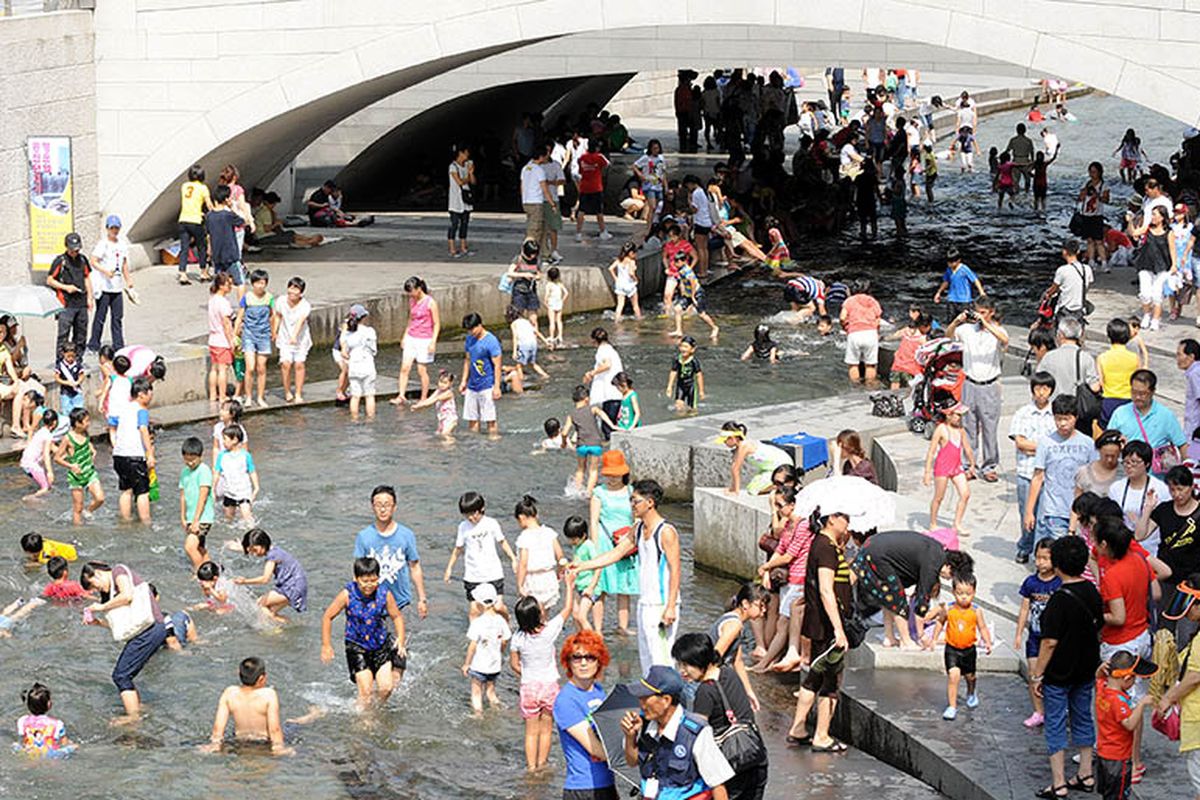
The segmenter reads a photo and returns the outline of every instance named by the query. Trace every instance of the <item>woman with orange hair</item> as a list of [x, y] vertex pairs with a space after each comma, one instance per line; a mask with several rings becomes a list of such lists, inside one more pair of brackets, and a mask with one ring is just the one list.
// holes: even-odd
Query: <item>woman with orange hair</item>
[[608, 766], [606, 752], [590, 716], [604, 701], [606, 694], [597, 679], [610, 661], [610, 655], [600, 634], [593, 631], [580, 631], [567, 638], [561, 650], [560, 659], [569, 681], [561, 688], [553, 706], [553, 719], [559, 731], [567, 772], [562, 796], [564, 800], [617, 800], [614, 777]]

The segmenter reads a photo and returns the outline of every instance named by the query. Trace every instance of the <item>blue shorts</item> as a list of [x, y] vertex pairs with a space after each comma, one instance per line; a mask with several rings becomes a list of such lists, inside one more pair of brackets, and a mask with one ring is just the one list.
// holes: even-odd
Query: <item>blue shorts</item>
[[60, 391], [60, 414], [64, 417], [69, 417], [72, 410], [84, 407], [84, 397], [81, 391], [74, 394], [69, 394]]
[[1041, 637], [1036, 635], [1031, 634], [1026, 638], [1025, 649], [1026, 658], [1033, 659], [1038, 657], [1041, 643]]
[[271, 340], [269, 329], [265, 332], [259, 333], [243, 328], [242, 341], [242, 350], [245, 355], [255, 354], [266, 355], [270, 355], [272, 351]]
[[245, 282], [245, 271], [244, 267], [240, 261], [227, 265], [216, 265], [215, 270], [216, 273], [226, 272], [231, 276], [234, 286], [243, 286]]
[[590, 457], [601, 457], [603, 453], [603, 449], [601, 446], [589, 445], [581, 445], [576, 447], [576, 455], [581, 458]]
[[1093, 714], [1094, 684], [1090, 682], [1073, 686], [1062, 686], [1043, 684], [1044, 721], [1044, 732], [1048, 755], [1053, 755], [1066, 749], [1068, 745], [1068, 723], [1070, 730], [1070, 744], [1074, 747], [1092, 747], [1095, 743], [1095, 734]]
[[523, 346], [518, 344], [516, 360], [518, 364], [526, 366], [536, 364], [538, 348], [536, 344]]
[[490, 683], [494, 683], [498, 677], [500, 673], [487, 674], [481, 673], [474, 670], [468, 670], [469, 677], [484, 684]]

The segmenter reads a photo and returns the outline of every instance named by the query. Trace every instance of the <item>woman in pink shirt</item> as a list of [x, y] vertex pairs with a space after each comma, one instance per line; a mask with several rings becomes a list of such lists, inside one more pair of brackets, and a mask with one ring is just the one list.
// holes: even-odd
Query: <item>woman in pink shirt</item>
[[[882, 313], [879, 303], [867, 293], [870, 287], [869, 282], [862, 280], [854, 288], [854, 292], [841, 307], [840, 320], [847, 335], [845, 357], [844, 361], [848, 368], [849, 381], [856, 384], [864, 380], [869, 387], [877, 384], [877, 370], [879, 347], [878, 331]], [[861, 379], [859, 373], [860, 363], [863, 367]]]
[[440, 329], [440, 314], [436, 301], [429, 295], [426, 283], [419, 277], [413, 276], [406, 281], [403, 287], [410, 300], [409, 320], [402, 342], [402, 364], [399, 375], [398, 395], [389, 402], [395, 405], [404, 405], [410, 371], [415, 361], [421, 386], [420, 403], [428, 398], [430, 383], [427, 365], [433, 363]]

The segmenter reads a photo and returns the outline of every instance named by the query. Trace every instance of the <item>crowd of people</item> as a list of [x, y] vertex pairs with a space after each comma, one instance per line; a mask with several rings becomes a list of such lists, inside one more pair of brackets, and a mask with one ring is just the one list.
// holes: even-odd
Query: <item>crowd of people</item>
[[[574, 449], [573, 487], [588, 507], [557, 531], [542, 523], [535, 497], [515, 502], [515, 549], [476, 491], [458, 498], [462, 520], [444, 579], [463, 561], [464, 674], [474, 713], [499, 704], [494, 683], [506, 666], [518, 675], [527, 768], [544, 769], [557, 728], [566, 765], [565, 799], [617, 797], [617, 759], [638, 770], [642, 797], [763, 798], [769, 774], [753, 674], [803, 672], [787, 744], [828, 754], [847, 750], [831, 729], [847, 652], [865, 639], [864, 612], [881, 611], [885, 647], [942, 648], [948, 677], [945, 721], [958, 718], [961, 681], [967, 710], [979, 706], [977, 651], [996, 644], [975, 596], [978, 566], [961, 548], [972, 480], [1001, 481], [1002, 360], [1012, 342], [980, 277], [952, 247], [932, 305], [951, 310], [941, 335], [962, 351], [961, 368], [936, 411], [924, 477], [934, 491], [928, 532], [853, 530], [851, 509], [832, 502], [803, 515], [796, 510], [803, 477], [791, 455], [731, 421], [713, 434], [731, 451], [729, 494], [765, 495], [772, 512], [757, 580], [742, 585], [707, 631], [680, 631], [679, 613], [686, 594], [680, 533], [662, 514], [663, 488], [610, 444], [611, 433], [642, 423], [637, 391], [605, 327], [594, 327], [595, 363], [572, 389], [570, 410], [546, 421], [542, 449]], [[1156, 329], [1163, 305], [1180, 314], [1196, 275], [1197, 160], [1194, 143], [1168, 166], [1143, 167], [1135, 133], [1121, 146], [1121, 170], [1141, 200], [1137, 211], [1110, 220], [1102, 165], [1093, 163], [1054, 279], [1044, 298], [1049, 313], [1029, 332], [1031, 400], [1011, 420], [1019, 518], [1013, 558], [1036, 569], [1023, 584], [1015, 645], [1028, 659], [1031, 707], [1025, 726], [1044, 728], [1052, 778], [1042, 798], [1095, 789], [1114, 799], [1142, 780], [1143, 710], [1180, 714], [1189, 773], [1200, 796], [1200, 658], [1191, 661], [1200, 620], [1200, 511], [1188, 449], [1200, 436], [1200, 342], [1184, 338], [1175, 357], [1188, 385], [1182, 422], [1155, 397], [1158, 380], [1137, 329]], [[255, 601], [263, 624], [280, 625], [308, 609], [306, 568], [254, 521], [260, 480], [241, 420], [248, 404], [267, 406], [268, 365], [276, 347], [285, 399], [303, 403], [312, 309], [298, 276], [275, 298], [265, 269], [246, 270], [247, 243], [319, 244], [278, 224], [271, 192], [244, 191], [231, 164], [211, 193], [198, 164], [181, 188], [179, 281], [187, 284], [191, 253], [210, 287], [208, 396], [218, 417], [210, 444], [189, 436], [176, 458], [157, 452], [149, 413], [166, 365], [150, 348], [123, 342], [123, 298], [136, 299], [120, 220], [111, 216], [90, 261], [73, 233], [46, 281], [61, 299], [55, 375], [63, 421], [31, 371], [15, 319], [1, 319], [0, 390], [14, 399], [12, 432], [26, 440], [21, 465], [37, 487], [31, 497], [50, 497], [56, 466], [67, 476], [75, 525], [85, 525], [107, 498], [95, 462], [91, 407], [107, 429], [122, 517], [148, 523], [162, 474], [178, 473], [180, 553], [197, 580], [200, 603], [173, 613], [162, 610], [151, 582], [126, 564], [86, 560], [70, 581], [78, 547], [34, 532], [21, 537], [21, 549], [49, 575], [41, 596], [0, 613], [0, 637], [47, 602], [80, 604], [84, 623], [106, 627], [122, 648], [112, 674], [128, 722], [143, 711], [135, 678], [155, 654], [196, 641], [196, 612], [231, 610], [237, 585], [270, 587]], [[611, 266], [619, 318], [627, 300], [639, 318], [636, 253], [658, 243], [678, 348], [666, 389], [681, 412], [693, 412], [705, 395], [703, 368], [682, 323], [688, 307], [719, 337], [700, 282], [711, 270], [710, 253], [761, 264], [779, 277], [796, 318], [815, 317], [822, 334], [843, 328], [849, 380], [875, 386], [883, 311], [866, 281], [826, 282], [797, 271], [787, 247], [819, 214], [803, 202], [809, 190], [840, 198], [824, 224], [837, 227], [856, 217], [867, 235], [882, 190], [902, 233], [903, 203], [923, 186], [930, 203], [937, 163], [932, 115], [943, 102], [922, 99], [915, 70], [864, 71], [865, 105], [856, 113], [840, 67], [826, 73], [830, 103], [797, 103], [780, 75], [713, 74], [698, 87], [683, 73], [674, 100], [681, 151], [720, 147], [731, 156], [711, 177], [672, 179], [658, 139], [636, 161], [624, 211], [647, 221], [643, 243], [627, 243]], [[507, 350], [477, 312], [464, 315], [461, 372], [430, 374], [444, 326], [436, 299], [420, 276], [404, 283], [409, 305], [395, 406], [436, 410], [436, 435], [452, 436], [461, 417], [471, 430], [499, 435], [497, 401], [536, 372], [538, 346], [562, 344], [565, 300], [557, 241], [563, 217], [574, 217], [578, 239], [594, 216], [599, 240], [611, 239], [604, 216], [608, 155], [635, 147], [619, 120], [594, 110], [586, 125], [545, 140], [532, 114], [512, 137], [526, 226], [522, 249], [504, 275], [512, 346]], [[320, 658], [333, 660], [333, 624], [344, 615], [344, 657], [363, 712], [384, 704], [408, 668], [406, 615], [430, 613], [417, 536], [399, 521], [396, 489], [380, 484], [369, 495], [373, 521], [357, 535], [347, 581], [322, 613]], [[217, 704], [210, 745], [220, 747], [232, 718], [235, 737], [290, 753], [264, 660], [249, 656]], [[375, 417], [378, 341], [367, 306], [354, 304], [340, 325], [331, 355], [339, 369], [338, 396], [354, 419]], [[1094, 357], [1083, 346], [1093, 268], [1109, 269], [1121, 252], [1139, 272], [1142, 314], [1106, 324], [1111, 348]], [[642, 678], [625, 688], [639, 706], [620, 718], [620, 739], [603, 739], [593, 716], [605, 701], [606, 604], [616, 605], [617, 631], [636, 637]], [[1057, 144], [1038, 153], [1022, 124], [997, 160], [996, 189], [1001, 200], [1028, 191], [1035, 206]], [[74, 752], [45, 685], [34, 684], [19, 726], [20, 748], [38, 756]], [[457, 147], [449, 168], [449, 256], [469, 257], [468, 229], [476, 178], [468, 147]], [[888, 381], [897, 391], [921, 373], [914, 353], [934, 338], [932, 313], [912, 308]], [[847, 429], [830, 445], [832, 471], [876, 485], [879, 479], [857, 433]], [[307, 200], [310, 223], [328, 228], [371, 224], [343, 210], [341, 190], [329, 181]], [[977, 148], [978, 113], [966, 91], [954, 104], [954, 145], [966, 170]], [[217, 563], [224, 547], [264, 561], [259, 575], [233, 577]], [[245, 529], [241, 538], [209, 550], [218, 510]], [[82, 363], [93, 351], [104, 377], [95, 398], [84, 397]], [[777, 361], [769, 330], [760, 331], [744, 357]], [[803, 136], [787, 175], [782, 130], [795, 123]], [[950, 537], [937, 518], [949, 487], [959, 494]], [[1152, 656], [1172, 680], [1146, 701]], [[1066, 779], [1067, 729], [1080, 757], [1075, 777]], [[507, 608], [505, 562], [511, 566], [518, 600]], [[938, 602], [943, 581], [950, 581], [952, 600]], [[407, 393], [413, 366], [420, 389]]]

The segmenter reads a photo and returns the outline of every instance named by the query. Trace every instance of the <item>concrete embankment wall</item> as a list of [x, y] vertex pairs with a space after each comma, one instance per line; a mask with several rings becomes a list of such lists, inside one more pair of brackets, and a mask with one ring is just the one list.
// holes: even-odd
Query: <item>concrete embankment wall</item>
[[[94, 46], [91, 11], [71, 11], [20, 17], [0, 17], [0, 139], [0, 284], [24, 284], [30, 282], [30, 230], [28, 210], [29, 171], [26, 140], [32, 136], [70, 136], [72, 141], [72, 182], [76, 230], [83, 232], [87, 242], [99, 231], [98, 210], [99, 203]], [[41, 281], [40, 273], [32, 279]]]

